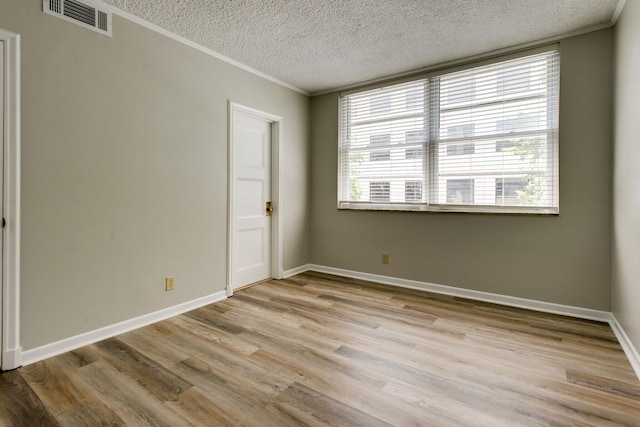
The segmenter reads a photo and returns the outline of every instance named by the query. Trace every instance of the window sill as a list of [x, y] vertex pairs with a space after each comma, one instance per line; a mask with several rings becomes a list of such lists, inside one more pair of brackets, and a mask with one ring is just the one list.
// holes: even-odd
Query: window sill
[[364, 203], [338, 202], [338, 210], [351, 211], [370, 211], [393, 212], [412, 212], [435, 213], [456, 213], [498, 215], [517, 215], [540, 216], [559, 216], [559, 208], [547, 207], [528, 207], [524, 208], [514, 207], [478, 206], [454, 205], [418, 205], [396, 204], [390, 203], [384, 204]]

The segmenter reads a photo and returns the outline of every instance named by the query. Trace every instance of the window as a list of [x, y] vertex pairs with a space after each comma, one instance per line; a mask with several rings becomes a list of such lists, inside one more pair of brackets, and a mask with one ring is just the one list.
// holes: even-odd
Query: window
[[475, 153], [475, 145], [472, 143], [466, 143], [462, 144], [458, 143], [451, 143], [447, 145], [447, 156], [462, 155], [469, 155]]
[[469, 204], [473, 203], [474, 197], [474, 180], [470, 179], [452, 179], [446, 181], [446, 191], [447, 203], [458, 204]]
[[454, 79], [447, 80], [443, 86], [444, 97], [449, 104], [459, 103], [473, 101], [475, 94], [475, 81], [474, 76], [465, 76], [467, 75]]
[[390, 149], [380, 149], [380, 147], [388, 147], [390, 143], [391, 134], [383, 134], [381, 135], [370, 135], [370, 144], [371, 148], [370, 157], [370, 161], [379, 161], [390, 160]]
[[405, 135], [405, 143], [407, 147], [405, 150], [405, 159], [421, 159], [423, 154], [422, 146], [423, 146], [426, 139], [426, 132], [422, 131], [407, 131]]
[[370, 200], [373, 202], [390, 202], [390, 182], [383, 182], [377, 181], [370, 183]]
[[405, 202], [420, 202], [422, 199], [422, 181], [405, 181]]
[[370, 113], [373, 115], [377, 114], [381, 114], [389, 112], [391, 108], [391, 100], [390, 96], [385, 94], [370, 97]]
[[[452, 140], [459, 139], [467, 140], [474, 136], [474, 124], [470, 122], [470, 124], [451, 126], [447, 129], [447, 138]], [[456, 155], [475, 154], [475, 147], [474, 143], [466, 143], [452, 142], [447, 145], [447, 156]]]
[[529, 182], [522, 178], [498, 178], [495, 182], [495, 203], [498, 205], [517, 205], [528, 204], [529, 200], [535, 191], [535, 183]]
[[[356, 209], [558, 213], [558, 141], [559, 51], [552, 50], [523, 57], [453, 72], [433, 74], [420, 79], [371, 90], [341, 95], [338, 208], [343, 209]], [[370, 197], [366, 198], [367, 187]]]
[[524, 65], [520, 66], [515, 65], [507, 69], [502, 70], [497, 73], [497, 92], [502, 95], [517, 94], [530, 90], [530, 67], [528, 63]]
[[421, 159], [422, 157], [422, 148], [420, 147], [413, 147], [405, 149], [405, 159]]
[[500, 140], [496, 142], [496, 152], [507, 152], [514, 149], [517, 145], [516, 141], [510, 140]]
[[415, 90], [410, 90], [406, 92], [405, 99], [405, 103], [406, 109], [422, 108], [424, 103], [424, 92], [421, 90], [417, 90], [413, 89]]

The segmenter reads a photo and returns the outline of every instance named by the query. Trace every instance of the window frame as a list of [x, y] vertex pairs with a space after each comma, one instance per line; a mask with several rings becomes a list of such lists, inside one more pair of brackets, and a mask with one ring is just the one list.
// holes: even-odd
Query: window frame
[[[560, 67], [561, 52], [558, 43], [517, 53], [446, 69], [438, 69], [422, 75], [389, 82], [380, 85], [353, 89], [339, 94], [338, 112], [339, 128], [338, 210], [416, 211], [427, 212], [451, 212], [540, 215], [558, 215], [560, 211], [559, 193], [560, 189], [559, 176], [559, 133]], [[553, 148], [545, 153], [553, 167], [544, 166], [545, 173], [551, 173], [548, 185], [553, 189], [549, 192], [551, 201], [548, 206], [516, 205], [505, 206], [496, 204], [453, 204], [445, 202], [435, 203], [429, 201], [438, 200], [434, 195], [438, 190], [437, 186], [450, 179], [438, 175], [438, 164], [442, 161], [438, 157], [437, 137], [434, 123], [439, 123], [439, 97], [434, 100], [433, 87], [439, 84], [439, 76], [531, 56], [538, 54], [554, 52], [557, 56], [557, 76], [554, 82], [557, 91], [555, 97], [547, 98], [547, 102], [556, 102], [547, 113], [547, 117], [552, 117], [552, 121], [548, 128], [549, 132], [537, 131], [545, 136], [546, 146]], [[404, 83], [417, 82], [424, 80], [425, 87], [424, 112], [425, 117], [423, 130], [427, 136], [427, 141], [422, 148], [424, 171], [422, 177], [422, 203], [408, 202], [381, 202], [341, 200], [341, 192], [345, 190], [342, 184], [342, 172], [348, 163], [348, 156], [344, 155], [344, 150], [342, 146], [343, 119], [343, 97], [380, 88], [387, 88]], [[409, 88], [405, 96], [405, 105], [411, 97], [411, 107], [421, 103], [415, 100], [416, 96]], [[462, 147], [472, 146], [476, 142], [472, 139], [467, 142], [456, 142]], [[469, 150], [462, 149], [462, 155], [470, 155]], [[526, 87], [531, 85], [530, 72]], [[472, 83], [474, 96], [477, 89]], [[405, 182], [415, 180], [409, 177]], [[438, 87], [436, 93], [442, 94]], [[431, 97], [426, 96], [431, 91]], [[404, 150], [404, 157], [408, 158]], [[438, 105], [434, 110], [433, 105]], [[472, 188], [474, 184], [472, 176]]]

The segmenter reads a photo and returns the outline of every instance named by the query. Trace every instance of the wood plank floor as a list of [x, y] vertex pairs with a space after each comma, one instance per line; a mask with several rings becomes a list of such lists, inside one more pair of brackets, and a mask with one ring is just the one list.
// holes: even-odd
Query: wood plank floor
[[0, 426], [96, 426], [100, 425], [209, 426], [579, 426], [640, 426], [640, 384], [609, 326], [605, 324], [379, 285], [316, 273], [305, 273], [283, 281], [265, 282], [236, 292], [233, 298], [59, 356], [0, 375]]

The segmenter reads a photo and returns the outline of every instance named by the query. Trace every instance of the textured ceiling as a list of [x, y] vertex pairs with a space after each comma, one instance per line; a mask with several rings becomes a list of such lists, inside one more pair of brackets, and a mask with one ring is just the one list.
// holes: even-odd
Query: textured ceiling
[[165, 29], [245, 65], [310, 93], [321, 92], [508, 47], [604, 25], [612, 22], [619, 0], [104, 0], [103, 2]]

